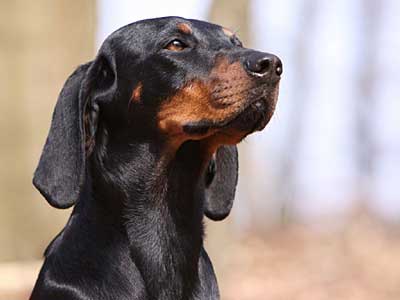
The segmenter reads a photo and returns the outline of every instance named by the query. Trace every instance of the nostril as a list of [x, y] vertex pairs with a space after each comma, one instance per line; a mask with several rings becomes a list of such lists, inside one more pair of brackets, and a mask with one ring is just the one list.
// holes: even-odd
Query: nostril
[[276, 64], [275, 71], [278, 76], [280, 76], [281, 75], [283, 71], [282, 62], [278, 59], [277, 63]]
[[271, 64], [271, 62], [270, 58], [266, 57], [264, 57], [258, 61], [256, 65], [257, 65], [257, 73], [264, 74], [268, 72], [270, 68]]

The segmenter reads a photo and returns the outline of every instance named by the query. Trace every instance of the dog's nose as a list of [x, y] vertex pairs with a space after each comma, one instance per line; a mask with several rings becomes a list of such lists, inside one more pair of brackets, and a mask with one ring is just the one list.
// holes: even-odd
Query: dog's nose
[[280, 76], [283, 70], [281, 60], [276, 56], [271, 54], [265, 53], [257, 52], [250, 55], [245, 63], [247, 70], [251, 75], [259, 77], [263, 77], [267, 75]]

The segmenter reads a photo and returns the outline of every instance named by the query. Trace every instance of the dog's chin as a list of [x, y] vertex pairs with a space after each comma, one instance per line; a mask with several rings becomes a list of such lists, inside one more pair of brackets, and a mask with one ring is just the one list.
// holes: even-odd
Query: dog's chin
[[257, 100], [253, 101], [243, 110], [232, 118], [229, 122], [227, 122], [218, 128], [214, 134], [206, 138], [205, 140], [210, 142], [210, 145], [213, 145], [215, 150], [219, 145], [234, 145], [240, 143], [245, 137], [254, 132], [263, 130], [269, 122], [273, 114], [276, 102], [275, 99], [263, 98], [258, 98]]
[[235, 130], [239, 133], [248, 134], [264, 129], [268, 123], [271, 118], [273, 113], [273, 109], [268, 106], [270, 106], [269, 102], [265, 99], [260, 99], [253, 102], [247, 107], [230, 122], [223, 127]]
[[259, 97], [253, 100], [249, 100], [249, 104], [229, 122], [225, 125], [222, 131], [228, 131], [232, 134], [233, 132], [242, 137], [241, 139], [254, 132], [263, 130], [271, 119], [274, 112], [277, 98], [277, 93], [271, 93], [273, 94], [266, 95], [262, 97]]

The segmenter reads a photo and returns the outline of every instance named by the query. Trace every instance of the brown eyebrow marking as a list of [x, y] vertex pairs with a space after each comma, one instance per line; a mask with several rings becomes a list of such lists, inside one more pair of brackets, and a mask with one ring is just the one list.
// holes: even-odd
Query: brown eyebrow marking
[[228, 29], [224, 27], [222, 27], [222, 30], [226, 36], [227, 35], [229, 37], [230, 37], [234, 36], [234, 32], [229, 29]]
[[178, 31], [179, 30], [183, 33], [188, 34], [192, 34], [193, 31], [191, 27], [186, 23], [181, 23], [177, 24]]

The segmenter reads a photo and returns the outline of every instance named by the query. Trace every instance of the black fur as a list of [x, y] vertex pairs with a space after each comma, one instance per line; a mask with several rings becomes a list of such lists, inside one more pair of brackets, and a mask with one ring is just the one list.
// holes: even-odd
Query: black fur
[[[49, 134], [33, 180], [34, 184], [52, 206], [59, 208], [67, 208], [75, 204], [71, 217], [62, 232], [54, 239], [45, 252], [45, 261], [30, 299], [77, 299], [141, 299], [150, 300], [219, 299], [218, 287], [212, 265], [203, 246], [203, 214], [214, 220], [224, 219], [231, 211], [237, 180], [238, 165], [236, 145], [221, 145], [211, 159], [201, 146], [201, 141], [196, 139], [186, 141], [172, 154], [165, 155], [167, 141], [157, 127], [156, 116], [163, 101], [181, 89], [184, 84], [194, 79], [207, 77], [214, 65], [216, 56], [224, 54], [234, 61], [253, 53], [241, 47], [235, 39], [224, 36], [220, 26], [199, 21], [170, 17], [143, 21], [124, 26], [106, 39], [95, 60], [79, 67], [67, 80], [57, 101]], [[176, 53], [162, 49], [173, 38], [184, 39], [189, 46], [199, 45], [196, 50]], [[185, 22], [193, 28], [193, 34], [185, 36], [175, 30], [178, 22]], [[197, 127], [190, 133], [190, 122], [184, 126], [189, 134], [204, 134], [213, 126], [205, 119], [206, 128]], [[132, 89], [139, 84], [143, 85], [139, 103], [130, 103]]]

